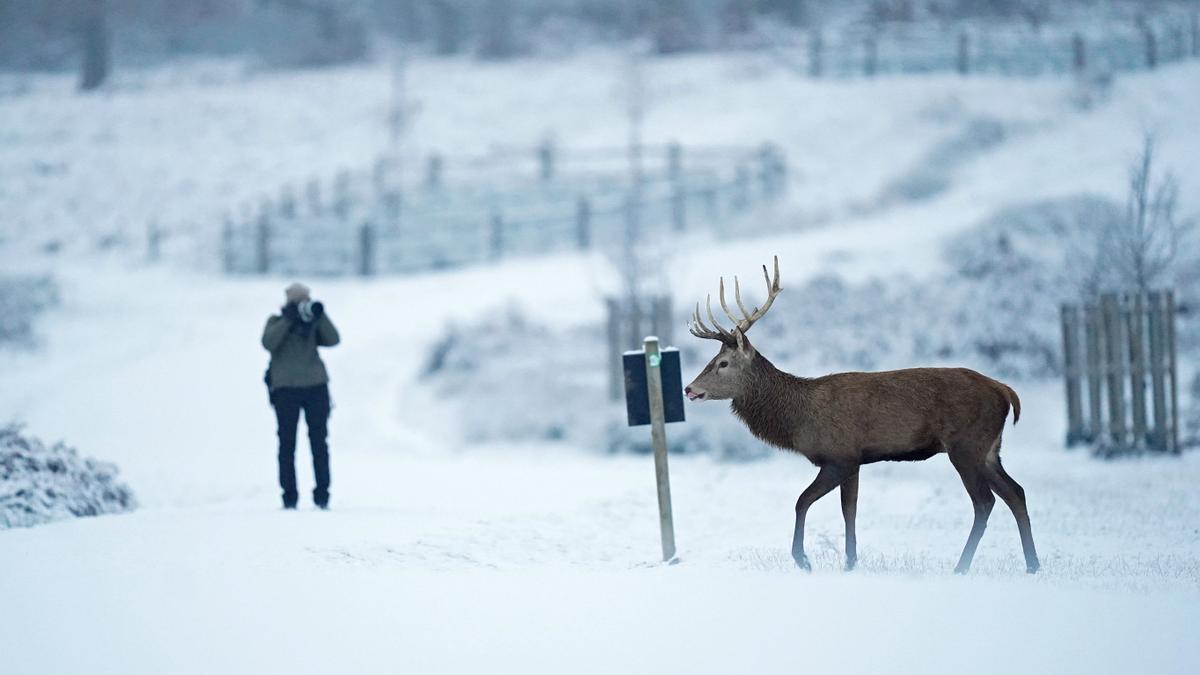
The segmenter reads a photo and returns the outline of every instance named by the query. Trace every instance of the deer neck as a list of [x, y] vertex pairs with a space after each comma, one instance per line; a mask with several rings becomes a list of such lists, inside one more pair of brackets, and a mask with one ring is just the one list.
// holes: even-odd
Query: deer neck
[[777, 368], [761, 354], [756, 354], [749, 369], [743, 393], [731, 400], [731, 409], [747, 426], [754, 435], [767, 443], [783, 448], [792, 448], [799, 426], [809, 407], [808, 380], [787, 373]]

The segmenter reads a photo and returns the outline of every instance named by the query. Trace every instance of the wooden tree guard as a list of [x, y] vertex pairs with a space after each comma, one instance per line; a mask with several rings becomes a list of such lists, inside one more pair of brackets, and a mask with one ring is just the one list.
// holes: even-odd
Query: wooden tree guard
[[[1178, 453], [1178, 392], [1174, 320], [1175, 312], [1173, 295], [1169, 290], [1145, 293], [1105, 294], [1097, 302], [1082, 306], [1064, 305], [1061, 310], [1068, 446], [1084, 443], [1095, 444], [1107, 454], [1146, 450]], [[1086, 419], [1083, 401], [1086, 392]]]

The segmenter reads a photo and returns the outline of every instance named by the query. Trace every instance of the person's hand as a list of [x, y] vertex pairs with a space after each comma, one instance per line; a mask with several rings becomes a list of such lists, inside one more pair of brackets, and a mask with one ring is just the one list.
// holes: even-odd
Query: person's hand
[[294, 324], [298, 324], [301, 323], [301, 319], [297, 305], [294, 303], [289, 303], [282, 308], [282, 315], [285, 319]]
[[311, 304], [311, 310], [314, 322], [318, 320], [323, 316], [324, 310], [323, 303], [318, 301]]

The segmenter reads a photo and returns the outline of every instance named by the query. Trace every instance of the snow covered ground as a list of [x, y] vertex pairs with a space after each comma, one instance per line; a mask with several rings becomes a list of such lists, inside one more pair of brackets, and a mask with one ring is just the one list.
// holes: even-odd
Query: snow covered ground
[[[333, 511], [281, 512], [274, 482], [273, 420], [260, 379], [267, 358], [257, 339], [287, 280], [214, 277], [190, 246], [171, 265], [130, 267], [129, 256], [93, 254], [94, 237], [157, 214], [193, 221], [201, 243], [210, 213], [338, 161], [363, 162], [382, 140], [386, 71], [355, 69], [293, 75], [252, 74], [246, 81], [129, 83], [99, 98], [77, 98], [50, 77], [1, 102], [0, 211], [5, 213], [0, 259], [7, 269], [51, 269], [61, 284], [62, 306], [40, 319], [41, 351], [0, 351], [0, 414], [26, 421], [30, 432], [117, 464], [142, 504], [136, 513], [0, 532], [0, 671], [17, 673], [402, 672], [859, 672], [1195, 672], [1200, 647], [1191, 634], [1200, 614], [1200, 455], [1103, 463], [1064, 449], [1060, 384], [1053, 381], [1012, 382], [1024, 401], [1022, 422], [1005, 433], [1004, 465], [1026, 488], [1043, 570], [1024, 575], [1013, 518], [998, 505], [969, 577], [949, 574], [970, 526], [970, 503], [946, 458], [865, 468], [859, 508], [860, 569], [841, 572], [842, 525], [836, 497], [819, 501], [809, 516], [808, 542], [816, 572], [796, 572], [788, 556], [795, 498], [816, 472], [798, 456], [742, 464], [676, 456], [671, 466], [680, 563], [660, 565], [652, 463], [647, 457], [599, 456], [568, 445], [462, 446], [449, 413], [420, 390], [415, 377], [441, 325], [514, 304], [538, 320], [565, 326], [599, 321], [607, 273], [600, 259], [566, 255], [407, 278], [313, 281], [345, 341], [326, 355], [336, 407], [331, 424]], [[680, 297], [703, 297], [720, 273], [749, 273], [776, 252], [784, 262], [785, 285], [828, 270], [852, 279], [939, 269], [941, 240], [1012, 201], [1091, 190], [1118, 197], [1142, 125], [1159, 128], [1187, 198], [1200, 187], [1200, 138], [1194, 128], [1199, 68], [1185, 65], [1116, 80], [1108, 102], [1089, 113], [1071, 107], [1065, 81], [929, 78], [812, 84], [734, 58], [717, 63], [700, 57], [665, 61], [656, 70], [663, 94], [648, 120], [655, 136], [733, 143], [777, 137], [804, 174], [782, 219], [825, 212], [828, 226], [721, 243], [698, 238], [674, 254], [665, 274]], [[548, 128], [586, 145], [620, 138], [619, 105], [604, 53], [558, 64], [492, 66], [444, 61], [413, 69], [425, 107], [416, 134], [431, 147], [533, 139]], [[1011, 135], [985, 155], [949, 162], [949, 188], [921, 203], [883, 203], [877, 199], [940, 143], [983, 114], [1002, 120]], [[74, 242], [59, 259], [28, 255], [55, 236]], [[302, 439], [297, 461], [302, 493], [312, 480]], [[471, 90], [481, 92], [477, 106], [455, 101]], [[614, 116], [578, 114], [607, 104]], [[786, 291], [771, 311], [788, 312]]]
[[[792, 455], [742, 465], [693, 456], [672, 460], [680, 564], [659, 565], [652, 464], [648, 457], [599, 456], [566, 446], [454, 448], [436, 411], [408, 392], [431, 324], [484, 310], [488, 299], [508, 298], [551, 320], [575, 321], [570, 299], [586, 295], [585, 266], [565, 258], [443, 275], [368, 283], [341, 281], [319, 285], [346, 343], [328, 354], [337, 406], [332, 423], [334, 511], [280, 512], [273, 480], [273, 424], [258, 377], [266, 356], [256, 344], [260, 321], [279, 295], [279, 281], [228, 282], [158, 270], [126, 274], [97, 267], [68, 278], [69, 305], [45, 321], [46, 354], [4, 355], [1, 407], [28, 421], [32, 431], [71, 438], [91, 454], [118, 462], [144, 507], [133, 514], [0, 532], [0, 638], [9, 672], [243, 672], [356, 670], [550, 672], [794, 670], [798, 668], [937, 670], [1074, 672], [1190, 672], [1200, 652], [1185, 632], [1200, 616], [1200, 456], [1107, 463], [1061, 449], [1061, 406], [1057, 383], [1017, 383], [1027, 412], [1005, 438], [1005, 465], [1026, 487], [1044, 568], [1035, 578], [1023, 574], [1016, 529], [1007, 511], [998, 506], [969, 578], [949, 574], [970, 524], [970, 506], [956, 475], [944, 458], [916, 464], [874, 465], [864, 473], [860, 511], [860, 570], [841, 573], [841, 523], [836, 498], [815, 506], [808, 535], [817, 570], [812, 576], [794, 571], [788, 553], [793, 501], [815, 470]], [[312, 479], [301, 458], [302, 486]]]

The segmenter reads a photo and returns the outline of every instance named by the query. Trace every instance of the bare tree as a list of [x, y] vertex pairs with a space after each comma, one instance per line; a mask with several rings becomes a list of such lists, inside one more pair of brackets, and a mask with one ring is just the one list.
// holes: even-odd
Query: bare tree
[[1101, 257], [1102, 264], [1106, 263], [1121, 284], [1143, 292], [1171, 277], [1182, 242], [1194, 227], [1194, 220], [1178, 216], [1178, 181], [1170, 170], [1158, 175], [1156, 169], [1156, 137], [1150, 132], [1143, 136], [1141, 151], [1129, 170], [1129, 189], [1126, 215], [1110, 226], [1102, 244], [1105, 255]]

